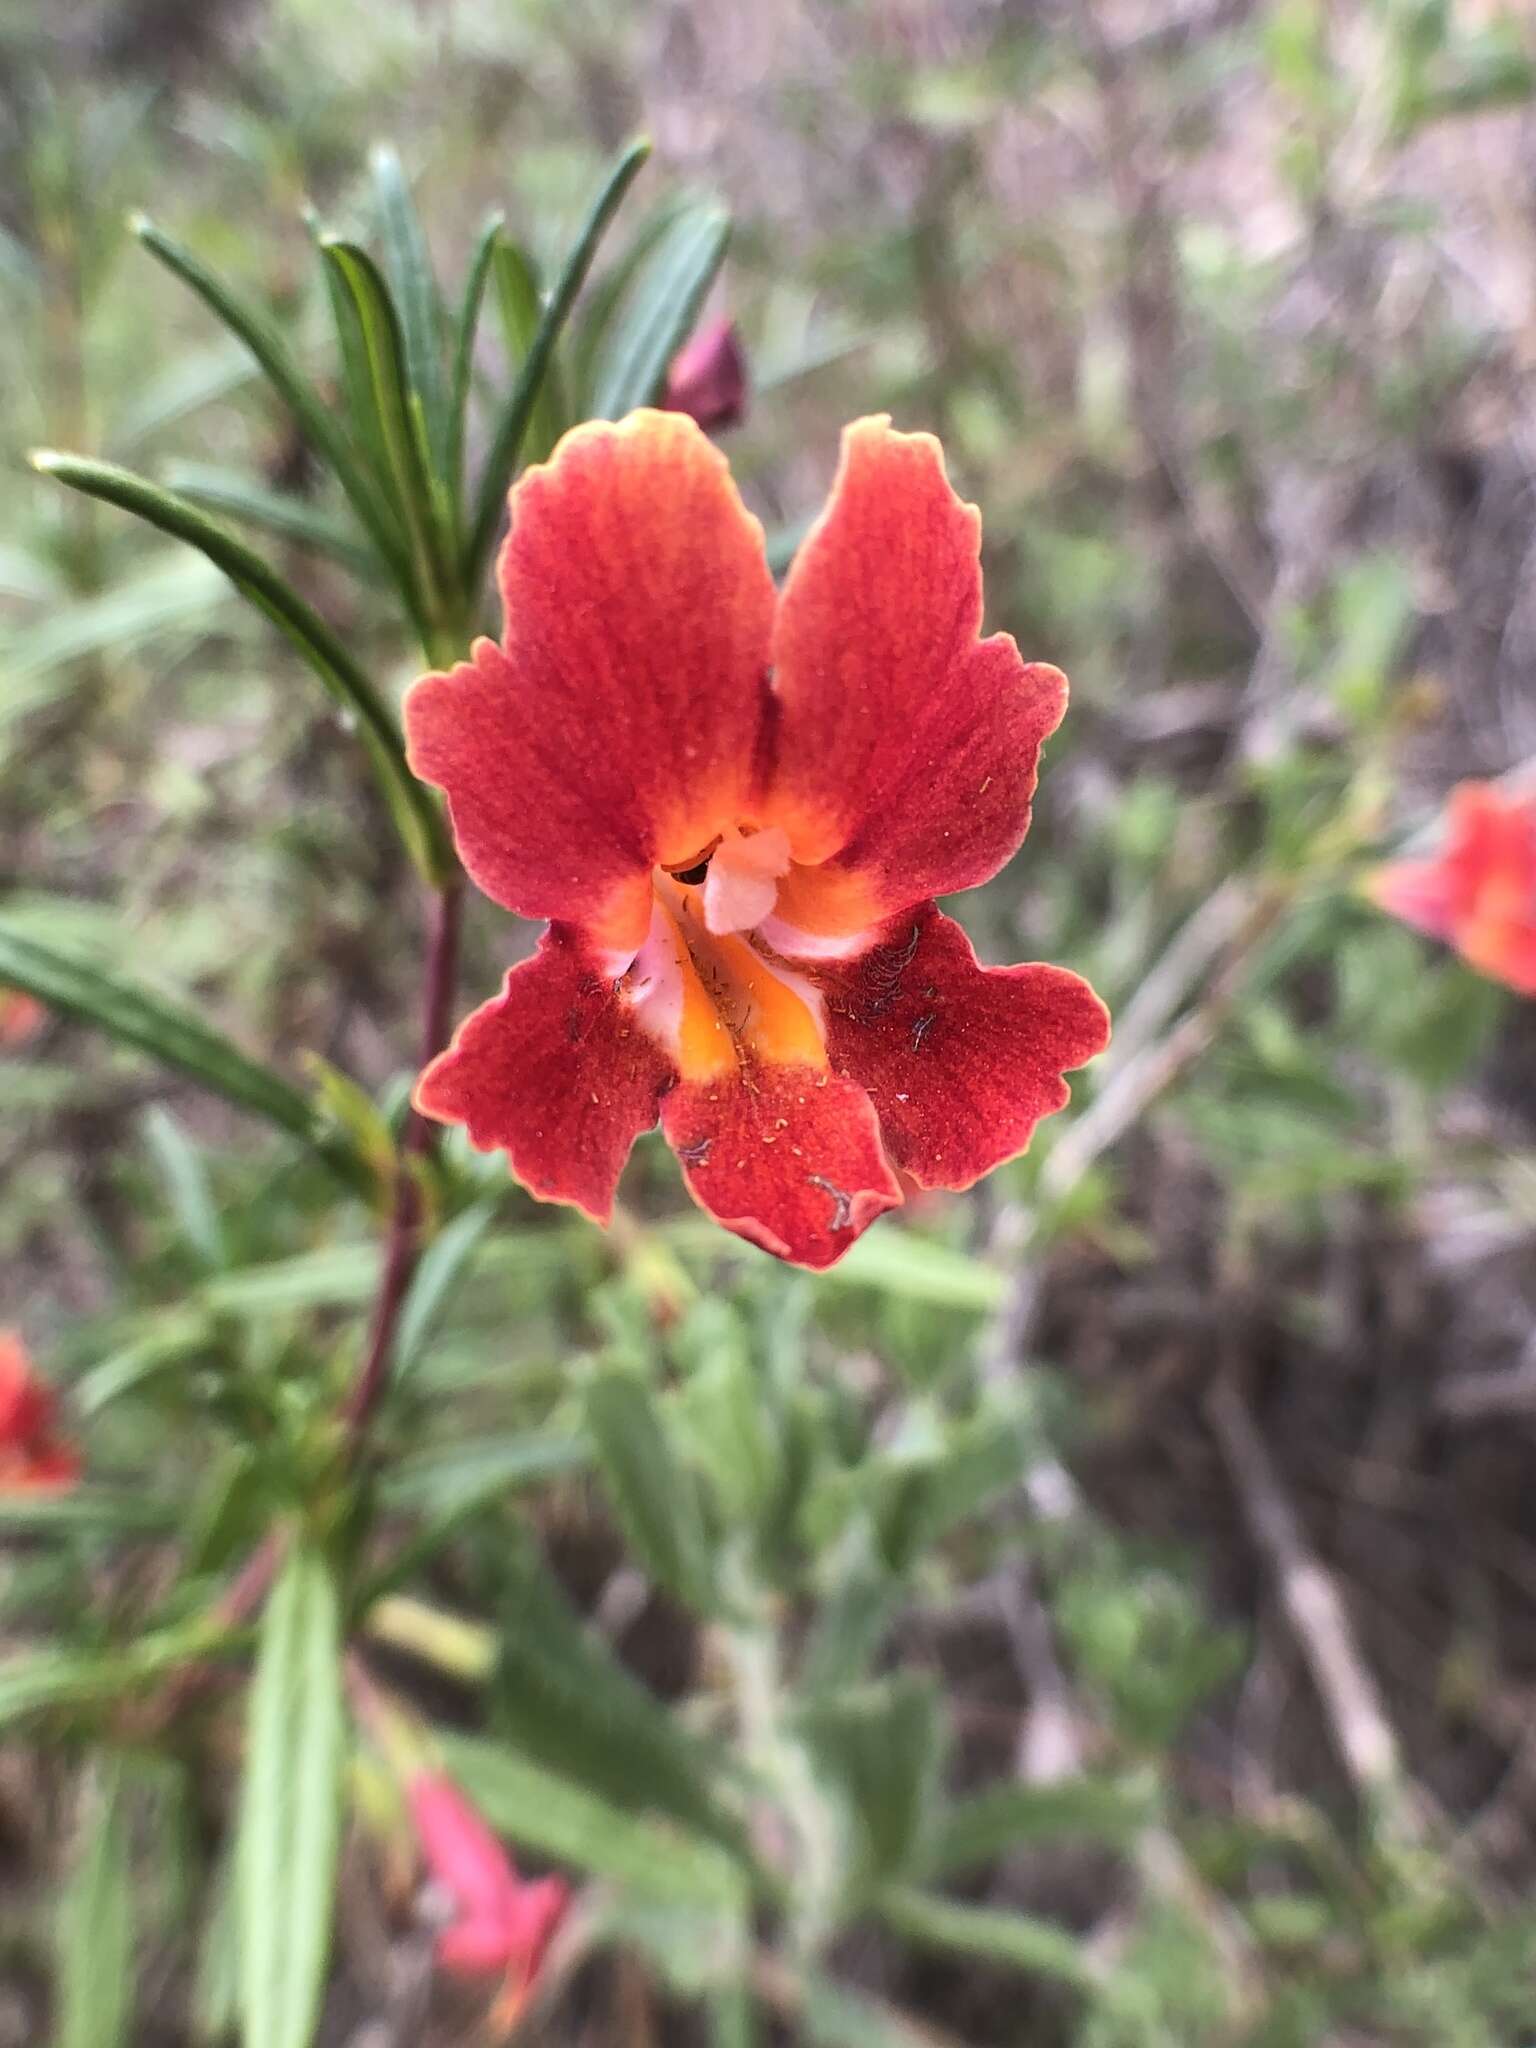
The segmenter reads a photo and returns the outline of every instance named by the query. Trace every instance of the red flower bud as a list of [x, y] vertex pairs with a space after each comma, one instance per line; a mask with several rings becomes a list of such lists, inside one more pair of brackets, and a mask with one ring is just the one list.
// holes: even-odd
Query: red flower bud
[[747, 362], [736, 328], [730, 320], [722, 317], [702, 325], [672, 361], [662, 402], [664, 409], [689, 414], [706, 432], [737, 425], [745, 417], [748, 389]]

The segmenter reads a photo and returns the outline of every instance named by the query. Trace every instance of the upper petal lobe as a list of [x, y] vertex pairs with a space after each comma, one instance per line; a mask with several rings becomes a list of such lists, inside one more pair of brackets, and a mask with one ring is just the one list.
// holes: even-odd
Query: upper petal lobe
[[534, 956], [508, 972], [502, 995], [470, 1014], [450, 1046], [419, 1078], [415, 1101], [425, 1115], [465, 1126], [478, 1149], [505, 1149], [516, 1177], [538, 1198], [573, 1203], [602, 1223], [610, 1218], [617, 1183], [636, 1135], [656, 1125], [658, 1099], [672, 1077], [672, 1067], [650, 1036], [637, 1025], [627, 999], [615, 986], [579, 931], [552, 924]]
[[1063, 968], [1036, 964], [983, 969], [962, 927], [928, 904], [889, 920], [877, 944], [855, 961], [817, 962], [814, 972], [825, 998], [828, 1052], [833, 1066], [869, 1091], [891, 1160], [924, 1187], [961, 1190], [1025, 1148], [1039, 1119], [1062, 1108], [1070, 1097], [1062, 1074], [1092, 1059], [1109, 1041], [1108, 1013], [1086, 982]]
[[1041, 742], [1061, 720], [1066, 702], [1065, 679], [1053, 667], [1025, 664], [1008, 635], [977, 640], [982, 613], [978, 515], [950, 489], [938, 444], [931, 436], [898, 434], [880, 417], [846, 429], [841, 464], [827, 509], [796, 557], [780, 605], [774, 640], [775, 766], [764, 817], [788, 830], [798, 866], [779, 893], [779, 918], [810, 933], [848, 932], [927, 897], [976, 885], [998, 872], [1026, 834]]
[[746, 513], [722, 456], [685, 414], [645, 411], [572, 430], [547, 464], [528, 470], [512, 494], [512, 526], [498, 566], [505, 614], [503, 647], [478, 642], [473, 660], [416, 684], [404, 712], [413, 768], [446, 791], [460, 854], [478, 886], [514, 912], [584, 922], [613, 950], [638, 946], [648, 925], [648, 870], [688, 861], [744, 813], [752, 786], [765, 706], [774, 593], [758, 523]]

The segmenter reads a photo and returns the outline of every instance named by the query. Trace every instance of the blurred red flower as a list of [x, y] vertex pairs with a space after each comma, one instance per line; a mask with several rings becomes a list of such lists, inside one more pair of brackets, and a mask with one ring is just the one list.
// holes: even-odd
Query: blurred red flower
[[1379, 906], [1420, 930], [1450, 943], [1475, 969], [1525, 995], [1536, 995], [1536, 793], [1511, 794], [1490, 783], [1468, 782], [1453, 791], [1448, 802], [1445, 842], [1434, 858], [1393, 863], [1381, 868], [1367, 883], [1368, 893]]
[[737, 425], [745, 416], [748, 393], [748, 377], [745, 353], [734, 323], [723, 317], [704, 323], [674, 358], [669, 371], [662, 403], [665, 409], [685, 413], [707, 431]]
[[432, 1877], [452, 1898], [456, 1917], [437, 1939], [437, 1959], [446, 1970], [470, 1977], [498, 1974], [505, 1980], [496, 2007], [497, 2022], [508, 2031], [517, 2021], [533, 1989], [548, 1947], [570, 1904], [570, 1888], [556, 1876], [523, 1881], [509, 1855], [478, 1812], [445, 1774], [425, 1769], [413, 1777], [406, 1791], [414, 1826]]
[[0, 1492], [62, 1490], [70, 1488], [80, 1479], [81, 1461], [75, 1450], [56, 1429], [56, 1397], [51, 1387], [34, 1371], [26, 1348], [16, 1331], [0, 1330]]
[[0, 1047], [14, 1049], [24, 1046], [39, 1034], [46, 1020], [47, 1010], [38, 999], [23, 990], [0, 987]]
[[632, 1140], [659, 1120], [695, 1198], [726, 1227], [783, 1259], [828, 1267], [902, 1194], [897, 1170], [924, 1188], [964, 1189], [1027, 1145], [1036, 1122], [1068, 1101], [1063, 1073], [1095, 1056], [1109, 1036], [1106, 1010], [1084, 980], [1049, 964], [986, 969], [933, 899], [989, 880], [1025, 837], [1041, 743], [1063, 717], [1067, 683], [1056, 668], [1023, 662], [1010, 636], [980, 637], [979, 516], [950, 489], [937, 441], [870, 418], [848, 427], [832, 496], [779, 593], [724, 460], [688, 416], [648, 410], [576, 429], [517, 485], [501, 569], [504, 644], [482, 639], [452, 673], [425, 676], [408, 695], [405, 717], [414, 770], [445, 790], [464, 866], [488, 896], [524, 916], [551, 919], [541, 944], [420, 1078], [415, 1097], [424, 1114], [465, 1125], [475, 1146], [504, 1149], [527, 1188], [606, 1221]]

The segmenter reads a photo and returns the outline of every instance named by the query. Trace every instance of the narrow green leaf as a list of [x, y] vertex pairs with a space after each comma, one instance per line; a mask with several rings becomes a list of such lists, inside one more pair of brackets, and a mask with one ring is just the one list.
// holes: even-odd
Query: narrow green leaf
[[293, 495], [271, 490], [257, 481], [217, 466], [185, 461], [168, 464], [163, 474], [166, 487], [207, 511], [231, 517], [299, 547], [325, 554], [362, 580], [377, 584], [384, 580], [384, 571], [376, 552], [344, 524]]
[[352, 1178], [354, 1163], [337, 1149], [308, 1100], [277, 1075], [250, 1059], [193, 1013], [141, 988], [117, 971], [98, 968], [69, 953], [56, 951], [18, 930], [12, 921], [0, 914], [0, 982], [31, 992], [49, 1007], [100, 1027], [117, 1041], [144, 1052], [317, 1149], [338, 1169]]
[[1040, 1453], [1038, 1436], [1023, 1418], [988, 1412], [971, 1421], [936, 1457], [915, 1461], [897, 1480], [881, 1518], [881, 1533], [886, 1553], [899, 1571], [927, 1553], [950, 1529], [981, 1514], [992, 1500], [1016, 1485]]
[[440, 482], [435, 475], [425, 416], [408, 379], [404, 337], [399, 316], [381, 273], [366, 252], [354, 244], [327, 236], [319, 243], [323, 262], [346, 290], [355, 309], [365, 354], [373, 429], [383, 452], [398, 518], [408, 538], [415, 590], [425, 619], [433, 625], [446, 623], [453, 600], [445, 511]]
[[880, 1555], [867, 1521], [860, 1520], [845, 1533], [836, 1556], [826, 1562], [831, 1580], [809, 1624], [800, 1661], [800, 1688], [807, 1697], [822, 1694], [865, 1678], [903, 1602], [903, 1587]]
[[35, 605], [57, 601], [64, 593], [66, 586], [57, 565], [43, 555], [19, 544], [0, 541], [0, 598]]
[[118, 1702], [140, 1688], [158, 1682], [168, 1672], [209, 1648], [211, 1639], [206, 1623], [199, 1623], [143, 1639], [132, 1648], [100, 1653], [50, 1649], [11, 1654], [0, 1668], [0, 1726], [51, 1708], [85, 1707]]
[[696, 206], [682, 213], [666, 232], [640, 274], [622, 314], [614, 323], [594, 394], [593, 416], [616, 419], [638, 406], [653, 403], [661, 393], [671, 361], [692, 332], [704, 300], [724, 258], [731, 229], [730, 216], [715, 206]]
[[279, 1314], [329, 1307], [359, 1306], [372, 1299], [377, 1290], [380, 1252], [376, 1244], [328, 1246], [277, 1261], [270, 1261], [222, 1273], [203, 1283], [196, 1298], [202, 1309], [218, 1314], [251, 1317], [258, 1322]]
[[905, 1870], [913, 1859], [937, 1782], [942, 1734], [936, 1690], [926, 1676], [904, 1673], [863, 1686], [855, 1692], [813, 1703], [800, 1717], [802, 1729], [826, 1772], [843, 1787], [862, 1838], [861, 1871], [865, 1881], [888, 1879]]
[[[520, 365], [526, 361], [538, 334], [546, 304], [533, 263], [520, 246], [504, 238], [496, 246], [493, 268], [499, 314], [509, 360]], [[551, 356], [519, 450], [523, 465], [545, 460], [552, 451], [570, 417], [564, 401], [559, 356]]]
[[422, 1256], [403, 1305], [396, 1335], [395, 1379], [397, 1384], [415, 1365], [429, 1343], [437, 1323], [501, 1207], [501, 1196], [495, 1193], [474, 1204], [445, 1226]]
[[1026, 1914], [954, 1902], [912, 1889], [898, 1888], [884, 1893], [877, 1903], [882, 1918], [900, 1935], [919, 1946], [1005, 1965], [1081, 1987], [1089, 1984], [1092, 1974], [1081, 1942], [1065, 1929], [1051, 1922]]
[[259, 372], [246, 345], [233, 336], [222, 336], [205, 350], [177, 354], [157, 376], [153, 376], [115, 418], [107, 436], [107, 450], [115, 457], [128, 457], [168, 427], [213, 401], [228, 396], [254, 381]]
[[82, 1787], [82, 1827], [76, 1857], [59, 1906], [56, 1943], [57, 2048], [115, 2048], [126, 2039], [133, 2002], [133, 1894], [123, 1768], [118, 1758], [97, 1757]]
[[480, 315], [491, 266], [503, 224], [503, 216], [496, 212], [483, 225], [471, 258], [455, 331], [451, 392], [449, 402], [449, 432], [444, 474], [452, 504], [458, 509], [463, 497], [463, 457]]
[[400, 533], [394, 530], [378, 494], [335, 414], [325, 405], [274, 322], [194, 254], [139, 214], [129, 220], [133, 233], [156, 258], [178, 275], [243, 343], [295, 417], [308, 440], [331, 468], [387, 560], [401, 562]]
[[[845, 1287], [872, 1288], [901, 1299], [984, 1313], [998, 1305], [1006, 1291], [1006, 1276], [969, 1254], [893, 1226], [884, 1232], [868, 1232], [835, 1266], [815, 1275], [810, 1285], [817, 1290]], [[719, 1231], [702, 1218], [687, 1215], [663, 1230], [668, 1242], [689, 1255], [717, 1261], [722, 1250]]]
[[806, 2042], [814, 2048], [933, 2048], [933, 2036], [927, 2029], [910, 2022], [868, 1994], [858, 1992], [818, 1972], [807, 1973], [800, 1985], [799, 2017]]
[[756, 2011], [751, 1992], [746, 1984], [739, 1981], [714, 1988], [707, 1994], [705, 2007], [711, 2048], [755, 2048], [760, 2038], [756, 2022]]
[[237, 1833], [241, 2021], [245, 2048], [309, 2048], [319, 2014], [329, 1956], [340, 1833], [341, 1777], [345, 1756], [339, 1604], [324, 1559], [296, 1545], [280, 1574], [264, 1614], [248, 1710], [246, 1760]]
[[0, 1532], [20, 1532], [34, 1535], [86, 1533], [123, 1536], [158, 1531], [174, 1526], [177, 1517], [174, 1505], [149, 1498], [142, 1492], [122, 1490], [98, 1485], [87, 1485], [56, 1494], [38, 1492], [0, 1494]]
[[533, 1759], [631, 1810], [656, 1809], [740, 1853], [739, 1831], [723, 1815], [712, 1789], [723, 1763], [718, 1751], [687, 1732], [587, 1628], [543, 1563], [533, 1538], [519, 1529], [502, 1555], [508, 1593], [502, 1613], [494, 1708], [497, 1728]]
[[924, 1876], [935, 1877], [975, 1869], [1024, 1844], [1072, 1837], [1118, 1846], [1134, 1841], [1155, 1816], [1154, 1790], [1145, 1780], [1075, 1777], [1048, 1784], [1009, 1783], [958, 1802], [938, 1819], [921, 1854], [919, 1866]]
[[834, 1268], [816, 1278], [820, 1285], [866, 1287], [898, 1298], [984, 1314], [998, 1308], [1007, 1291], [1007, 1277], [980, 1258], [896, 1227], [887, 1233], [866, 1233]]
[[651, 206], [638, 223], [622, 250], [593, 282], [574, 323], [568, 346], [573, 396], [580, 417], [590, 417], [597, 379], [608, 343], [611, 327], [639, 271], [680, 214], [694, 203], [685, 194], [673, 191]]
[[223, 2042], [237, 2029], [239, 2010], [239, 1935], [234, 1857], [227, 1849], [215, 1872], [198, 1945], [190, 1997], [196, 2039], [205, 2046]]
[[53, 603], [0, 642], [0, 737], [32, 712], [56, 700], [72, 680], [75, 663], [101, 657], [116, 666], [151, 642], [180, 635], [190, 639], [204, 632], [226, 593], [212, 565], [179, 549], [159, 551], [138, 563], [122, 580], [90, 597], [72, 598], [67, 604]]
[[448, 1769], [498, 1832], [521, 1844], [574, 1867], [621, 1884], [643, 1898], [716, 1907], [729, 1906], [741, 1897], [744, 1879], [738, 1866], [719, 1847], [679, 1828], [640, 1818], [502, 1746], [480, 1738], [441, 1733], [439, 1739]]
[[584, 1469], [592, 1461], [589, 1447], [576, 1435], [550, 1430], [478, 1437], [464, 1443], [430, 1449], [399, 1460], [380, 1481], [382, 1499], [391, 1508], [468, 1513], [511, 1488]]
[[542, 319], [505, 405], [480, 481], [473, 524], [465, 553], [464, 588], [471, 594], [477, 593], [483, 580], [527, 427], [556, 343], [567, 322], [605, 232], [626, 191], [650, 154], [650, 142], [642, 138], [629, 146], [611, 170], [556, 281]]
[[357, 450], [359, 464], [394, 533], [395, 550], [389, 559], [402, 594], [415, 617], [417, 600], [410, 573], [410, 555], [405, 532], [396, 521], [389, 486], [389, 465], [373, 398], [371, 374], [359, 311], [342, 273], [323, 258], [327, 231], [312, 208], [305, 216], [323, 280], [337, 345], [341, 408]]
[[10, 1653], [0, 1671], [0, 1729], [33, 1713], [68, 1703], [73, 1704], [104, 1696], [111, 1697], [124, 1685], [122, 1667], [114, 1660], [70, 1652], [45, 1650], [31, 1653]]
[[445, 475], [448, 450], [448, 400], [444, 377], [444, 323], [441, 299], [420, 219], [396, 151], [386, 144], [372, 150], [371, 167], [380, 219], [385, 268], [399, 314], [407, 382], [419, 403], [434, 472]]
[[146, 1145], [160, 1173], [183, 1238], [204, 1266], [217, 1269], [227, 1261], [222, 1225], [213, 1197], [203, 1157], [177, 1120], [158, 1103], [146, 1109], [139, 1123]]
[[162, 1371], [196, 1357], [212, 1341], [208, 1316], [200, 1312], [158, 1312], [149, 1319], [147, 1327], [82, 1374], [72, 1387], [72, 1405], [81, 1416], [92, 1415]]
[[117, 466], [54, 451], [35, 451], [30, 458], [33, 467], [84, 493], [114, 504], [197, 548], [229, 577], [241, 594], [276, 625], [305, 658], [337, 703], [356, 721], [402, 837], [423, 876], [435, 885], [452, 872], [453, 856], [439, 809], [425, 787], [410, 773], [398, 728], [375, 688], [332, 629], [244, 543], [206, 517], [194, 505]]
[[694, 1475], [680, 1462], [652, 1392], [630, 1373], [609, 1370], [594, 1380], [587, 1395], [587, 1420], [612, 1506], [644, 1570], [694, 1612], [712, 1610], [717, 1597]]

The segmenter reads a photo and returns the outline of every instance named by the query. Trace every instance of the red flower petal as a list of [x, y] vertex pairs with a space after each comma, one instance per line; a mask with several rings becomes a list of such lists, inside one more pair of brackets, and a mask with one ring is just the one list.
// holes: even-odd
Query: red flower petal
[[642, 410], [617, 423], [592, 423], [566, 434], [549, 464], [529, 469], [512, 494], [512, 527], [499, 563], [505, 618], [504, 649], [478, 642], [472, 661], [417, 682], [404, 707], [412, 766], [447, 792], [458, 848], [471, 875], [486, 893], [518, 914], [582, 922], [603, 946], [634, 951], [648, 928], [651, 866], [687, 864], [747, 811], [763, 714], [774, 596], [759, 524], [746, 513], [723, 458], [685, 414]]
[[1508, 793], [1494, 784], [1465, 783], [1453, 791], [1448, 803], [1445, 843], [1432, 859], [1388, 864], [1367, 881], [1367, 891], [1380, 906], [1417, 928], [1451, 942], [1473, 967], [1523, 994], [1536, 995], [1536, 793]]
[[812, 1268], [832, 1266], [880, 1213], [901, 1203], [901, 1191], [882, 1149], [877, 1120], [865, 1090], [840, 1076], [805, 1064], [757, 1060], [709, 1079], [681, 1081], [662, 1101], [663, 1132], [682, 1163], [687, 1186], [699, 1204], [727, 1228], [778, 1257]]
[[818, 962], [812, 971], [825, 996], [829, 1055], [834, 1066], [869, 1092], [891, 1160], [924, 1187], [960, 1190], [1026, 1147], [1039, 1119], [1064, 1107], [1070, 1092], [1061, 1075], [1101, 1052], [1109, 1038], [1108, 1012], [1086, 982], [1063, 968], [1035, 964], [983, 969], [963, 928], [928, 904], [890, 920], [876, 946], [854, 961]]
[[579, 931], [551, 924], [534, 956], [509, 971], [501, 995], [474, 1012], [459, 1029], [451, 1046], [424, 1071], [414, 1097], [422, 1112], [443, 1122], [464, 1124], [477, 1149], [505, 1149], [516, 1177], [539, 1199], [572, 1202], [601, 1223], [609, 1221], [616, 1185], [636, 1135], [656, 1124], [658, 1098], [671, 1078], [672, 1066], [635, 1018]]
[[996, 874], [1026, 835], [1040, 745], [1064, 715], [1067, 685], [1057, 669], [1024, 663], [1008, 635], [977, 641], [982, 613], [978, 514], [953, 494], [934, 438], [895, 433], [883, 417], [862, 420], [845, 429], [841, 464], [828, 507], [797, 555], [781, 600], [773, 645], [778, 719], [776, 769], [762, 817], [787, 829], [797, 863], [829, 863], [819, 874], [796, 868], [779, 892], [778, 918], [813, 934], [848, 933], [932, 895], [972, 887]]
[[1452, 878], [1440, 864], [1429, 862], [1406, 861], [1385, 866], [1367, 880], [1367, 893], [1384, 911], [1432, 937], [1444, 939], [1450, 936], [1456, 910]]
[[475, 1977], [506, 1971], [519, 1960], [509, 1946], [508, 1932], [503, 1920], [486, 1916], [473, 1916], [459, 1920], [439, 1933], [435, 1946], [436, 1959], [441, 1967], [453, 1974]]
[[35, 1372], [22, 1338], [12, 1330], [0, 1330], [0, 1491], [58, 1491], [74, 1486], [81, 1474], [83, 1464], [76, 1450], [55, 1428], [56, 1396], [51, 1386]]

